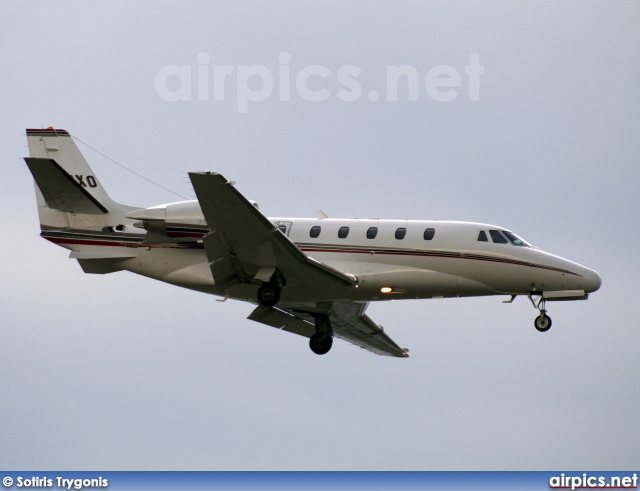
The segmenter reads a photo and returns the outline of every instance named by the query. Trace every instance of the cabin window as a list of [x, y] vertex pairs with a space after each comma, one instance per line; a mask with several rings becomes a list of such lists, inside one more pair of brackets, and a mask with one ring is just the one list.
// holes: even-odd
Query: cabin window
[[427, 228], [424, 233], [423, 236], [424, 236], [424, 240], [432, 240], [435, 234], [435, 229], [433, 228]]
[[520, 246], [531, 246], [527, 242], [515, 234], [511, 232], [503, 230], [502, 232], [509, 240], [513, 245]]
[[287, 229], [286, 225], [278, 225], [278, 227], [277, 227], [282, 233], [286, 235]]
[[345, 238], [348, 236], [349, 232], [349, 227], [341, 227], [338, 232], [338, 237], [341, 238]]
[[401, 240], [405, 237], [406, 233], [406, 228], [398, 228], [395, 233], [395, 239], [400, 240]]
[[489, 230], [492, 240], [495, 243], [503, 244], [507, 244], [508, 242], [506, 238], [497, 230]]
[[477, 240], [480, 241], [488, 242], [488, 239], [485, 231], [480, 231]]
[[310, 237], [312, 238], [318, 238], [321, 232], [321, 227], [319, 226], [313, 226], [310, 230]]
[[376, 236], [378, 232], [378, 228], [376, 227], [370, 227], [367, 231], [366, 235], [367, 239], [374, 239]]

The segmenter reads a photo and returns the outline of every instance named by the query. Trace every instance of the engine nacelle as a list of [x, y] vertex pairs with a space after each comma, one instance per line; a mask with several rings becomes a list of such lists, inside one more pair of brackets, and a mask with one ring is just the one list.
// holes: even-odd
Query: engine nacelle
[[[135, 220], [140, 220], [140, 222], [134, 223], [134, 226], [175, 238], [187, 238], [200, 237], [208, 231], [208, 226], [203, 214], [200, 206], [197, 200], [186, 201], [170, 203], [134, 211], [127, 214], [126, 217]], [[252, 205], [258, 208], [258, 204], [255, 201], [249, 200]]]

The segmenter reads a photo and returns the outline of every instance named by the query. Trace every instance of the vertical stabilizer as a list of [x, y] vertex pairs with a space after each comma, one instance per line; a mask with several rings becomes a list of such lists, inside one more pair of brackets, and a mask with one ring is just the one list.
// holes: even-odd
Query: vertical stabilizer
[[101, 229], [125, 224], [129, 221], [123, 215], [137, 208], [119, 204], [111, 199], [73, 140], [70, 134], [64, 130], [50, 128], [46, 129], [26, 129], [30, 156], [24, 159], [35, 180], [41, 229]]
[[83, 156], [69, 133], [64, 129], [26, 129], [30, 156], [24, 159], [34, 179], [42, 237], [72, 251], [70, 257], [77, 259], [85, 272], [103, 274], [125, 269], [123, 261], [136, 256], [137, 244], [142, 242], [144, 233], [133, 226], [134, 222], [125, 215], [138, 208], [123, 205], [112, 200], [108, 195], [97, 176]]
[[46, 168], [51, 168], [47, 176], [42, 177], [41, 191], [45, 192], [46, 197], [45, 181], [50, 181], [50, 187], [60, 186], [67, 180], [69, 185], [62, 193], [69, 194], [71, 189], [76, 189], [79, 196], [82, 195], [95, 204], [104, 212], [108, 209], [108, 205], [113, 203], [68, 132], [64, 130], [49, 128], [51, 129], [26, 129], [31, 163], [27, 162], [39, 185], [40, 184], [33, 170], [36, 166], [40, 168], [40, 174], [47, 174]]

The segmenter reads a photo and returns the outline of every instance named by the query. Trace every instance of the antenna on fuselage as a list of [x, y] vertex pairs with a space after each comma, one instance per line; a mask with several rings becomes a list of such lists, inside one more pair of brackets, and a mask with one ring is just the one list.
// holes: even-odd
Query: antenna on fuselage
[[320, 219], [328, 219], [329, 217], [320, 209], [316, 209], [316, 212]]

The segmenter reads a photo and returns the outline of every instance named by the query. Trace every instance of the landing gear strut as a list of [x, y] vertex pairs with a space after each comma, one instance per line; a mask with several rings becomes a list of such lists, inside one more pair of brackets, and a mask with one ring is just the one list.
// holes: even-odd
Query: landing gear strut
[[329, 318], [324, 315], [316, 315], [315, 324], [316, 332], [311, 336], [309, 344], [310, 348], [315, 354], [322, 355], [328, 353], [332, 347], [333, 339], [333, 330]]
[[549, 330], [552, 325], [552, 321], [550, 317], [546, 314], [546, 300], [542, 294], [536, 295], [537, 299], [534, 299], [534, 294], [529, 293], [528, 297], [534, 307], [540, 311], [540, 315], [535, 319], [534, 324], [535, 328], [540, 332], [545, 332]]

